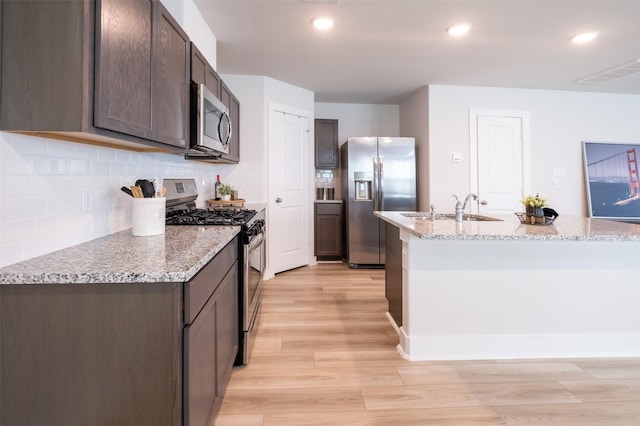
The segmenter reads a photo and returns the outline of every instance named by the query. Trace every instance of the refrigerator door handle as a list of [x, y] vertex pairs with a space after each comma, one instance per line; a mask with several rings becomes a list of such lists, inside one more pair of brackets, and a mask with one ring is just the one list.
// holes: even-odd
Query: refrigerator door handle
[[379, 201], [378, 194], [379, 190], [378, 181], [378, 165], [377, 161], [378, 159], [374, 157], [373, 160], [373, 192], [372, 196], [373, 202], [373, 210], [376, 211], [378, 210], [378, 205]]
[[378, 180], [379, 178], [377, 195], [378, 199], [378, 207], [380, 211], [384, 210], [384, 178], [383, 167], [384, 163], [382, 157], [379, 157], [378, 160]]

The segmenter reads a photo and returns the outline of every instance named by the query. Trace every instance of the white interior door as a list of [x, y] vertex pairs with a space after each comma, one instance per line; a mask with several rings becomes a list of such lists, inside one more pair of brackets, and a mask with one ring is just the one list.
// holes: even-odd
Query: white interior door
[[498, 115], [480, 114], [472, 116], [473, 124], [471, 129], [476, 131], [472, 137], [471, 146], [476, 146], [475, 159], [471, 162], [476, 164], [477, 170], [470, 174], [476, 178], [476, 183], [472, 182], [472, 188], [476, 188], [480, 200], [487, 201], [486, 205], [478, 204], [478, 211], [482, 214], [505, 214], [522, 210], [519, 203], [528, 187], [528, 146], [526, 134], [528, 130], [527, 113], [502, 113]]
[[273, 274], [309, 264], [309, 127], [309, 118], [285, 111], [285, 108], [271, 108], [269, 123], [269, 207], [268, 261], [270, 272]]

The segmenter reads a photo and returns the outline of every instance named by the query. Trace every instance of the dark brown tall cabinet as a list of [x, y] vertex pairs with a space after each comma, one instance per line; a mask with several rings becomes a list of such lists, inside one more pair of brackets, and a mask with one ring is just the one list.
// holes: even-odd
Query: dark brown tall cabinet
[[338, 120], [330, 119], [315, 119], [315, 167], [318, 169], [336, 169], [339, 167], [338, 152]]
[[2, 24], [2, 102], [0, 106], [0, 129], [54, 138], [127, 147], [140, 150], [165, 150], [174, 152], [187, 147], [189, 132], [189, 41], [187, 36], [158, 0], [99, 0], [94, 1], [58, 1], [52, 2], [0, 1]]

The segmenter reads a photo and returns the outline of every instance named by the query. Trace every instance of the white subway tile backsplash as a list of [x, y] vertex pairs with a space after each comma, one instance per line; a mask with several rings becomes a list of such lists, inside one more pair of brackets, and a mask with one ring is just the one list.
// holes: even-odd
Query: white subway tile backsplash
[[25, 219], [22, 217], [18, 217], [10, 221], [3, 221], [0, 225], [0, 240], [1, 244], [17, 242], [22, 240], [31, 238], [37, 235], [36, 230], [37, 224], [34, 224], [33, 220]]
[[[196, 179], [200, 195], [197, 201], [198, 206], [204, 206], [205, 200], [211, 197], [212, 181], [216, 174], [226, 175], [229, 166], [186, 161], [179, 155], [155, 153], [143, 153], [14, 134], [0, 131], [0, 267], [76, 244], [130, 228], [131, 224], [131, 198], [120, 191], [120, 187], [133, 185], [136, 179], [160, 177], [164, 178], [187, 177]], [[81, 196], [83, 188], [91, 194], [92, 208], [86, 212], [81, 212]]]
[[[96, 146], [92, 145], [78, 143], [74, 143], [74, 158], [81, 158], [93, 161], [103, 159], [99, 156], [100, 148]], [[113, 149], [108, 150], [113, 152]], [[107, 152], [107, 149], [103, 150]], [[105, 160], [109, 160], [108, 158]]]
[[23, 187], [23, 177], [14, 175], [5, 175], [3, 174], [0, 180], [0, 200], [4, 201], [5, 198], [16, 197], [22, 195]]
[[98, 176], [110, 175], [111, 165], [111, 161], [97, 160], [90, 163], [91, 169], [91, 175]]
[[39, 155], [45, 155], [48, 157], [57, 157], [74, 158], [78, 155], [76, 148], [79, 144], [75, 143], [66, 143], [56, 140], [52, 140], [42, 139], [47, 142], [45, 143], [46, 148], [45, 152], [38, 152]]
[[0, 244], [0, 256], [1, 264], [4, 265], [15, 263], [24, 259], [22, 251], [23, 242], [10, 242], [4, 241], [3, 235], [0, 229], [0, 241], [2, 241], [2, 244]]
[[91, 147], [92, 149], [92, 155], [94, 159], [101, 161], [130, 161], [131, 157], [129, 151], [122, 151], [124, 152], [121, 156], [117, 154], [120, 150], [109, 148], [99, 149], [95, 147]]
[[66, 160], [59, 158], [35, 157], [35, 173], [40, 175], [63, 174], [66, 172]]
[[22, 155], [14, 150], [13, 152], [10, 148], [7, 153], [3, 152], [2, 158], [0, 160], [0, 168], [3, 174], [31, 174], [35, 172], [35, 157], [28, 155]]
[[77, 175], [87, 175], [89, 172], [89, 164], [90, 164], [89, 160], [83, 159], [72, 159], [68, 161], [68, 174]]
[[20, 134], [10, 133], [3, 133], [5, 136], [7, 141], [13, 146], [14, 150], [26, 155], [30, 154], [43, 155], [46, 150], [46, 139], [28, 136]]
[[[15, 211], [13, 207], [13, 200], [10, 198], [2, 198], [2, 202], [0, 204], [0, 224], [3, 221], [8, 221], [16, 219]], [[1, 233], [0, 235], [0, 241], [1, 239]]]

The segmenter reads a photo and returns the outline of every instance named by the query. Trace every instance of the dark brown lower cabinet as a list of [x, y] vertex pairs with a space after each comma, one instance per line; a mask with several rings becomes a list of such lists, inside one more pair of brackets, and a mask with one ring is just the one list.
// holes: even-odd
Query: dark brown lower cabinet
[[[12, 285], [0, 285], [0, 425], [124, 426], [203, 425], [205, 420], [210, 422], [217, 414], [238, 348], [238, 298], [237, 239], [233, 240], [194, 277], [203, 285], [193, 286], [189, 283], [168, 283]], [[200, 310], [194, 306], [204, 300]]]
[[385, 295], [388, 301], [388, 311], [398, 327], [402, 326], [403, 317], [402, 312], [402, 242], [399, 236], [399, 228], [395, 226], [385, 222]]
[[342, 232], [343, 226], [342, 203], [336, 202], [334, 203], [315, 203], [315, 254], [318, 260], [340, 260], [342, 257]]
[[185, 320], [187, 324], [184, 329], [184, 425], [211, 425], [220, 407], [238, 349], [239, 339], [238, 292], [238, 265], [237, 261], [238, 245], [234, 242], [232, 251], [226, 249], [217, 256], [185, 286]]

